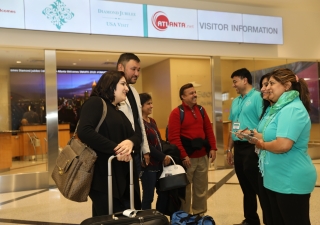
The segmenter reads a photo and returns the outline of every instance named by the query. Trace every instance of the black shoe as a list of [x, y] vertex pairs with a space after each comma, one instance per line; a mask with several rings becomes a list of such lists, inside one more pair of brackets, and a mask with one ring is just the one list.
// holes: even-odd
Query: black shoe
[[251, 225], [249, 223], [244, 220], [242, 222], [238, 224], [233, 224], [236, 225]]

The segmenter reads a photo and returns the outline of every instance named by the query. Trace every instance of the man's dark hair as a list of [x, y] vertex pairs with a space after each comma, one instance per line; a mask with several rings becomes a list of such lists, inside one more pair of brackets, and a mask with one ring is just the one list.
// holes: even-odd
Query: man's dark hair
[[108, 100], [112, 103], [115, 99], [114, 92], [119, 81], [122, 77], [125, 77], [124, 73], [120, 71], [114, 71], [110, 70], [103, 74], [97, 83], [90, 96], [98, 96], [106, 100]]
[[117, 68], [118, 70], [118, 65], [120, 64], [124, 66], [125, 68], [126, 63], [130, 61], [131, 60], [133, 60], [139, 63], [140, 61], [140, 60], [135, 54], [131, 53], [124, 53], [122, 54], [121, 54], [118, 60], [117, 64]]
[[184, 91], [189, 88], [194, 87], [192, 83], [188, 83], [184, 85], [180, 88], [179, 95], [180, 99], [183, 100], [181, 96], [184, 95]]
[[236, 76], [241, 77], [241, 79], [246, 78], [247, 78], [248, 83], [251, 85], [252, 85], [252, 76], [248, 69], [244, 68], [240, 68], [242, 69], [237, 70], [232, 73], [231, 78], [235, 77]]
[[139, 95], [140, 97], [140, 101], [142, 106], [148, 101], [152, 99], [151, 95], [150, 95], [147, 93], [140, 93]]

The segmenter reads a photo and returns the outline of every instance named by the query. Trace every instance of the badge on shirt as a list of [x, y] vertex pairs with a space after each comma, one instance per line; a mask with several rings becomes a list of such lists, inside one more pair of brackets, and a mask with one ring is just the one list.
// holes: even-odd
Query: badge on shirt
[[233, 129], [235, 130], [239, 130], [240, 128], [240, 123], [238, 122], [234, 122], [233, 125]]

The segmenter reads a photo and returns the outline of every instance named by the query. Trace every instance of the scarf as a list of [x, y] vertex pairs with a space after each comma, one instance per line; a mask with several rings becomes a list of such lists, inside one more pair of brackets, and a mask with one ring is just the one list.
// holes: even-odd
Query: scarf
[[[292, 102], [295, 98], [299, 96], [299, 92], [294, 90], [292, 90], [283, 93], [275, 104], [271, 106], [269, 112], [269, 116], [262, 130], [262, 134], [264, 138], [265, 134], [265, 131], [270, 122], [273, 120], [276, 115], [283, 107]], [[259, 168], [262, 176], [264, 176], [264, 164], [268, 164], [269, 163], [266, 159], [267, 150], [263, 150], [261, 149], [259, 157]]]

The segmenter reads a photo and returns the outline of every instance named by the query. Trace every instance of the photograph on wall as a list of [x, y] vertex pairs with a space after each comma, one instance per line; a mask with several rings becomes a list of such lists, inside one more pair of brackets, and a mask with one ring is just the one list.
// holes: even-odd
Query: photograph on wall
[[[11, 108], [11, 118], [12, 130], [18, 130], [21, 125], [46, 124], [45, 78], [45, 71], [42, 69], [10, 69]], [[57, 84], [58, 88], [57, 93], [58, 97], [57, 101], [58, 117], [58, 123], [70, 123], [70, 132], [74, 131], [78, 118], [81, 106], [90, 95], [97, 82], [105, 71], [79, 70], [57, 70]]]
[[254, 82], [254, 87], [258, 90], [260, 90], [259, 83], [260, 78], [265, 74], [271, 72], [276, 69], [285, 68], [287, 68], [293, 71], [299, 78], [303, 78], [306, 82], [308, 86], [308, 88], [310, 92], [311, 110], [309, 114], [312, 123], [318, 123], [320, 122], [319, 117], [319, 63], [315, 62], [294, 62], [296, 63], [292, 63], [275, 67], [268, 68], [261, 70], [256, 71], [252, 71], [252, 75], [256, 78]]

